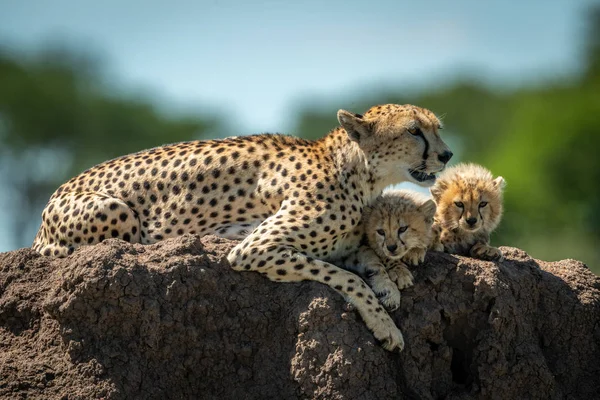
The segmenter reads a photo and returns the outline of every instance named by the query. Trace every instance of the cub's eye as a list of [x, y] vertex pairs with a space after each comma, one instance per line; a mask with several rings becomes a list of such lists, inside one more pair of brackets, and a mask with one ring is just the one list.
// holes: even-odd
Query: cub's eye
[[480, 202], [479, 207], [482, 208], [486, 206], [487, 206], [488, 202]]
[[454, 204], [459, 208], [464, 208], [464, 204], [461, 202], [455, 202]]
[[402, 226], [404, 227], [400, 227], [398, 230], [398, 233], [399, 235], [405, 232], [408, 228], [408, 226]]
[[385, 231], [383, 229], [379, 229], [375, 232], [381, 236], [385, 236]]
[[422, 134], [422, 131], [417, 127], [410, 127], [412, 128], [408, 128], [408, 132], [413, 135], [418, 135]]

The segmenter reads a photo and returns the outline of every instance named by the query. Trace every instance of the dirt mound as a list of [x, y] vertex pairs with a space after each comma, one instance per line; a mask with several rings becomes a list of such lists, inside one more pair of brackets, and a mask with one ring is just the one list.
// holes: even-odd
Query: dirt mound
[[218, 399], [282, 399], [293, 398], [360, 399], [408, 398], [421, 399], [497, 399], [518, 398], [541, 399], [588, 399], [597, 397], [600, 392], [600, 280], [581, 263], [571, 260], [549, 263], [532, 259], [519, 249], [502, 248], [508, 259], [500, 265], [438, 253], [429, 253], [425, 265], [415, 271], [416, 286], [403, 291], [402, 307], [392, 315], [405, 334], [406, 348], [402, 354], [390, 353], [379, 347], [361, 321], [338, 294], [318, 283], [276, 284], [257, 274], [230, 271], [225, 256], [235, 242], [209, 237], [184, 236], [149, 246], [133, 245], [117, 240], [108, 240], [99, 245], [80, 249], [68, 259], [51, 260], [26, 249], [0, 254], [0, 398], [41, 399], [176, 399], [187, 398]]

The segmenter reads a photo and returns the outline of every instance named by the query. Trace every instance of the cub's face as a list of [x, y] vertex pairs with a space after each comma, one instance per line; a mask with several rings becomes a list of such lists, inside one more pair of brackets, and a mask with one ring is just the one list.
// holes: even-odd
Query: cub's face
[[437, 205], [437, 218], [442, 225], [444, 229], [452, 230], [459, 229], [466, 232], [475, 233], [483, 230], [489, 233], [494, 230], [500, 221], [503, 210], [502, 201], [502, 191], [505, 184], [502, 176], [492, 180], [491, 173], [488, 179], [476, 179], [472, 176], [466, 178], [457, 176], [447, 180], [442, 177], [431, 190]]
[[435, 204], [431, 199], [419, 204], [407, 202], [399, 202], [397, 198], [386, 198], [385, 194], [375, 201], [373, 205], [365, 208], [363, 216], [363, 221], [367, 238], [369, 245], [381, 259], [401, 259], [410, 249], [428, 246], [431, 236], [431, 229], [436, 208]]
[[384, 181], [384, 185], [406, 181], [410, 181], [423, 186], [430, 186], [435, 182], [436, 174], [443, 170], [452, 155], [448, 147], [440, 137], [439, 132], [441, 124], [438, 118], [429, 110], [411, 105], [403, 105], [387, 104], [370, 108], [363, 116], [340, 110], [338, 114], [338, 118], [343, 128], [347, 131], [350, 138], [358, 143], [360, 147], [370, 159], [370, 165]]

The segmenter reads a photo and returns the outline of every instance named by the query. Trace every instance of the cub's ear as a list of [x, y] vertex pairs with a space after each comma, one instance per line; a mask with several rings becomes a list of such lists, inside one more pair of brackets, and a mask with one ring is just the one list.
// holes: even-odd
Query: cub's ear
[[506, 186], [506, 182], [502, 176], [500, 176], [495, 179], [494, 179], [493, 183], [494, 187], [502, 191]]
[[340, 124], [346, 131], [350, 139], [358, 143], [362, 140], [372, 135], [372, 124], [364, 120], [362, 115], [349, 112], [345, 110], [339, 110], [337, 114], [338, 120]]
[[435, 184], [430, 188], [430, 192], [437, 203], [440, 199], [443, 192], [447, 189], [447, 185], [444, 181], [440, 180], [437, 180]]
[[362, 220], [365, 221], [370, 218], [370, 216], [373, 211], [373, 207], [367, 205], [363, 207], [362, 216]]
[[423, 213], [426, 217], [426, 221], [430, 222], [433, 221], [434, 216], [436, 211], [436, 205], [434, 201], [430, 199], [431, 200], [428, 200], [420, 206], [419, 207], [419, 211]]

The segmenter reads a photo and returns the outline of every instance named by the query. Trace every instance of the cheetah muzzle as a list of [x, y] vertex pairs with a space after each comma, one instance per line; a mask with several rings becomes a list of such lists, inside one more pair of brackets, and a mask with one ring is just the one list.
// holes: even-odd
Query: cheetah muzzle
[[435, 182], [436, 178], [436, 174], [432, 173], [426, 173], [412, 169], [408, 169], [410, 174], [416, 181], [421, 182], [431, 182], [431, 183]]

